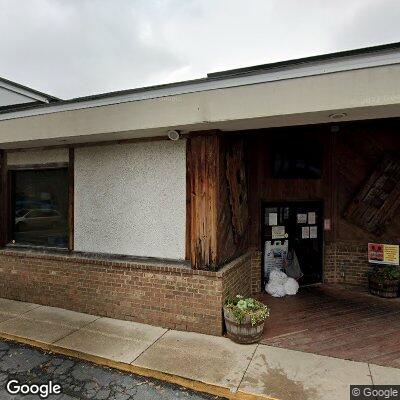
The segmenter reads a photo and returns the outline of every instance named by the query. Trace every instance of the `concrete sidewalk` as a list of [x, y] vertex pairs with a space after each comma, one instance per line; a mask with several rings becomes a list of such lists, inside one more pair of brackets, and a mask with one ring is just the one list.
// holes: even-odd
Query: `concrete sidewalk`
[[80, 358], [123, 370], [172, 382], [197, 390], [234, 399], [245, 399], [268, 398], [287, 400], [349, 399], [349, 384], [394, 384], [400, 382], [400, 369], [395, 369], [262, 345], [238, 345], [226, 338], [164, 329], [143, 324], [106, 318], [50, 307], [4, 299], [0, 299], [0, 337], [34, 345], [43, 349]]

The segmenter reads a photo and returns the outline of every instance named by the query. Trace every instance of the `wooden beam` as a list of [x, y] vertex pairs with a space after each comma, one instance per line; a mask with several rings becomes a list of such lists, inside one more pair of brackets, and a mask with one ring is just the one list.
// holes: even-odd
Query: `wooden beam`
[[219, 155], [219, 180], [218, 219], [217, 230], [218, 240], [217, 247], [218, 251], [217, 258], [219, 266], [223, 265], [242, 254], [247, 250], [248, 244], [249, 219], [248, 212], [248, 192], [244, 140], [238, 134], [221, 136], [220, 140]]
[[219, 136], [198, 136], [188, 139], [187, 158], [188, 182], [190, 194], [190, 201], [188, 201], [190, 211], [188, 214], [189, 224], [188, 228], [190, 233], [187, 237], [192, 267], [196, 269], [206, 269], [215, 270], [217, 267], [217, 212], [219, 192], [219, 187], [218, 183], [219, 179]]
[[69, 163], [65, 162], [57, 162], [59, 163], [55, 163], [35, 164], [30, 164], [12, 165], [8, 166], [8, 170], [34, 170], [53, 169], [67, 168]]
[[231, 221], [236, 243], [240, 240], [238, 239], [244, 236], [248, 223], [247, 183], [244, 155], [244, 144], [243, 139], [230, 140], [226, 155], [226, 168], [227, 188], [229, 193], [229, 197], [228, 201], [231, 209]]

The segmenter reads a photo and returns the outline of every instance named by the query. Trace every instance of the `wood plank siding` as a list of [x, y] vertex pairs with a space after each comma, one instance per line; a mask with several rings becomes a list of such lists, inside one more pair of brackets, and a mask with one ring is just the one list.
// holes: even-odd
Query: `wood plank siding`
[[243, 139], [215, 134], [191, 137], [187, 141], [187, 174], [188, 212], [187, 217], [188, 223], [187, 248], [190, 249], [188, 256], [192, 262], [192, 267], [198, 269], [216, 269], [244, 252], [247, 247], [246, 240], [248, 231], [247, 216], [248, 212], [247, 197], [247, 189], [243, 145]]
[[[270, 129], [266, 130], [250, 131], [246, 133], [249, 186], [250, 244], [259, 247], [260, 241], [261, 201], [289, 201], [324, 200], [324, 218], [331, 220], [331, 230], [324, 232], [324, 242], [344, 242], [365, 244], [371, 241], [400, 243], [400, 221], [398, 205], [398, 193], [390, 204], [395, 204], [387, 218], [384, 229], [379, 232], [372, 232], [354, 223], [345, 212], [349, 205], [355, 200], [370, 177], [379, 168], [380, 164], [387, 154], [400, 157], [400, 119], [387, 119], [344, 123]], [[284, 146], [292, 140], [305, 143], [323, 152], [322, 179], [277, 179], [273, 177], [271, 156], [275, 146]]]
[[[396, 243], [400, 242], [400, 223], [397, 193], [385, 221], [385, 227], [379, 232], [371, 232], [354, 223], [345, 212], [348, 206], [355, 200], [365, 184], [387, 154], [398, 157], [400, 152], [400, 119], [391, 119], [254, 130], [231, 133], [219, 131], [187, 138], [188, 210], [187, 258], [191, 260], [194, 268], [215, 269], [252, 247], [261, 248], [261, 205], [263, 201], [322, 201], [324, 206], [324, 219], [330, 219], [330, 229], [324, 232], [324, 243], [347, 242], [353, 244], [365, 244], [369, 241]], [[297, 142], [299, 153], [304, 146], [322, 154], [322, 175], [315, 179], [282, 179], [274, 176], [272, 164], [274, 150]]]
[[196, 269], [203, 267], [207, 269], [216, 269], [217, 261], [217, 210], [218, 188], [218, 170], [219, 140], [219, 136], [200, 136], [191, 138], [187, 142], [187, 170], [189, 175], [188, 180], [190, 199], [190, 215], [189, 219], [190, 235], [189, 248], [190, 246], [190, 258], [192, 262], [192, 267]]

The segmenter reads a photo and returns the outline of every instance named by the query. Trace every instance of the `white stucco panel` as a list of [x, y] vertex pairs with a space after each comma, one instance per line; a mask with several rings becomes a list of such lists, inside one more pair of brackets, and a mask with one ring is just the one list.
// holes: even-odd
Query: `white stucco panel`
[[185, 259], [186, 187], [186, 140], [180, 140], [176, 142], [163, 141], [105, 146], [77, 148], [75, 154], [75, 250], [80, 251], [175, 259]]

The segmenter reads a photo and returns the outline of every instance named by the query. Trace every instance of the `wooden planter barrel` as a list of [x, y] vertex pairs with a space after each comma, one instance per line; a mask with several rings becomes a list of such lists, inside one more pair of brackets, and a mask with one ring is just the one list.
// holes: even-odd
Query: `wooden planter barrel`
[[400, 280], [392, 280], [378, 281], [370, 277], [369, 280], [369, 290], [371, 294], [381, 297], [388, 298], [394, 298], [399, 297]]
[[262, 321], [257, 324], [252, 326], [250, 317], [247, 317], [240, 323], [237, 321], [229, 308], [224, 307], [224, 316], [227, 332], [227, 336], [232, 340], [237, 343], [244, 344], [250, 344], [254, 343], [259, 342], [262, 337], [264, 326], [265, 321]]

